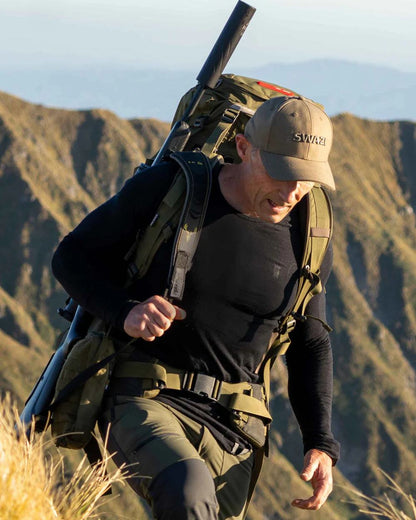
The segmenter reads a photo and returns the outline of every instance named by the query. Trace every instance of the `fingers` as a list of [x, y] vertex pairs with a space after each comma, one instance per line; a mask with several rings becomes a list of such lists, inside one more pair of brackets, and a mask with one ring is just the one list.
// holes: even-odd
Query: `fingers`
[[332, 474], [332, 459], [325, 453], [318, 450], [309, 450], [305, 456], [304, 467], [300, 476], [302, 480], [311, 482], [313, 489], [313, 495], [306, 499], [296, 499], [292, 501], [292, 506], [303, 509], [317, 510], [320, 509], [327, 499], [332, 490], [333, 485]]
[[319, 510], [323, 506], [326, 501], [328, 497], [330, 492], [326, 493], [325, 491], [321, 492], [320, 490], [316, 490], [312, 496], [306, 499], [296, 499], [292, 501], [291, 505], [298, 508], [308, 510]]
[[184, 320], [186, 317], [186, 311], [180, 307], [174, 306], [176, 313], [175, 318], [173, 319], [180, 320]]
[[319, 467], [320, 460], [316, 453], [310, 451], [305, 456], [303, 469], [300, 475], [301, 479], [307, 482], [311, 480], [315, 474], [316, 471]]
[[158, 337], [162, 336], [171, 326], [173, 321], [177, 319], [180, 320], [186, 318], [186, 312], [179, 307], [175, 306], [165, 299], [156, 295], [138, 304], [131, 309], [124, 322], [124, 329], [127, 334], [135, 338], [141, 338], [147, 341], [153, 341]]
[[313, 496], [308, 499], [296, 499], [292, 501], [291, 505], [300, 509], [309, 510], [318, 510], [321, 508], [325, 501], [322, 502], [319, 500], [314, 496]]

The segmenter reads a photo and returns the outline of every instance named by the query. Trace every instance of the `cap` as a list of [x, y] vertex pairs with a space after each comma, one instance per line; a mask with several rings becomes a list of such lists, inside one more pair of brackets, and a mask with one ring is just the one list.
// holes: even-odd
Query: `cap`
[[278, 180], [314, 181], [335, 191], [335, 185], [328, 159], [332, 144], [333, 133], [331, 120], [319, 105], [302, 97], [288, 97], [284, 96], [271, 98], [260, 106], [247, 124], [245, 130], [245, 135], [252, 145], [259, 149], [263, 165], [270, 176]]

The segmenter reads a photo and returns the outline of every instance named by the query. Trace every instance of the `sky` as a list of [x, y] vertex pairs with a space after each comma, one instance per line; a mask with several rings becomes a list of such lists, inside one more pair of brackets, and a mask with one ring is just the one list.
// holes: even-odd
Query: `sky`
[[[0, 67], [68, 68], [79, 67], [162, 68], [199, 71], [237, 2], [231, 0], [0, 0]], [[329, 58], [382, 65], [408, 72], [416, 72], [416, 5], [415, 0], [311, 0], [284, 1], [270, 0], [247, 0], [248, 4], [256, 8], [256, 12], [229, 63], [236, 69], [242, 65], [254, 67], [271, 63], [295, 63], [315, 59]]]

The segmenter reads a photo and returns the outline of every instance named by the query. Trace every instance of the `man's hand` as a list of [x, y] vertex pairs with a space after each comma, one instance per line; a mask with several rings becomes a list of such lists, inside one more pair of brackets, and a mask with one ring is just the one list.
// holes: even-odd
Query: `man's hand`
[[162, 297], [157, 295], [138, 304], [131, 309], [124, 322], [124, 329], [127, 334], [134, 338], [141, 338], [147, 341], [152, 341], [157, 337], [162, 336], [170, 327], [174, 320], [180, 320], [186, 318], [186, 312], [182, 309], [172, 304]]
[[313, 489], [313, 495], [307, 499], [296, 499], [292, 501], [292, 506], [304, 509], [318, 510], [324, 504], [332, 490], [333, 485], [332, 472], [332, 459], [325, 453], [316, 449], [312, 449], [305, 454], [304, 461], [304, 466], [300, 476], [303, 481], [311, 482]]

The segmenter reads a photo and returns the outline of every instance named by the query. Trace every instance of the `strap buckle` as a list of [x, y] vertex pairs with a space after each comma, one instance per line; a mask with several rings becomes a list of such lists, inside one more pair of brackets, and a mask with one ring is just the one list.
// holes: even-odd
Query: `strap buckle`
[[207, 375], [202, 373], [192, 372], [186, 372], [183, 384], [183, 389], [196, 393], [202, 396], [217, 400], [221, 387], [221, 381], [212, 376]]
[[291, 313], [289, 317], [288, 317], [286, 321], [282, 320], [278, 327], [273, 331], [277, 334], [277, 336], [281, 336], [287, 334], [289, 334], [295, 328], [297, 320], [295, 313]]
[[239, 114], [239, 111], [237, 106], [232, 106], [234, 107], [227, 107], [222, 115], [221, 120], [222, 121], [228, 124], [232, 124], [237, 118]]

